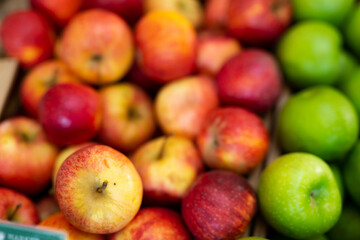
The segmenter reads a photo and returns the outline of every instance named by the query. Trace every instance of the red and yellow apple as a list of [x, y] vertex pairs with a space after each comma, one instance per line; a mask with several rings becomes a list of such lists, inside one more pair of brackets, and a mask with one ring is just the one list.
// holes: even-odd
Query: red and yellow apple
[[60, 210], [60, 209], [56, 200], [54, 196], [48, 195], [47, 195], [43, 197], [35, 203], [36, 209], [38, 213], [40, 221], [42, 221], [44, 220], [55, 213], [59, 212]]
[[204, 12], [204, 18], [205, 24], [207, 28], [218, 29], [224, 29], [226, 28], [228, 7], [230, 2], [230, 0], [207, 0], [205, 4]]

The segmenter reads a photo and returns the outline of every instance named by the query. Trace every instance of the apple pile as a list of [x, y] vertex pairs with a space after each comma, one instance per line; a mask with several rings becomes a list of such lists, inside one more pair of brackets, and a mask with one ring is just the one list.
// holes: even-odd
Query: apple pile
[[[22, 106], [19, 115], [0, 121], [0, 219], [66, 230], [70, 239], [88, 239], [237, 240], [244, 235], [255, 215], [261, 215], [270, 227], [269, 239], [360, 239], [360, 230], [347, 222], [360, 223], [360, 145], [359, 141], [360, 87], [360, 68], [356, 60], [360, 55], [360, 4], [352, 0], [334, 0], [326, 2], [319, 0], [109, 0], [31, 0], [31, 9], [12, 12], [1, 23], [0, 36], [6, 54], [18, 60], [23, 71], [19, 90]], [[269, 151], [271, 129], [264, 125], [263, 116], [273, 110], [286, 83], [294, 92], [281, 111], [276, 128], [283, 155], [263, 170], [257, 190], [248, 183], [248, 176], [261, 165]]]

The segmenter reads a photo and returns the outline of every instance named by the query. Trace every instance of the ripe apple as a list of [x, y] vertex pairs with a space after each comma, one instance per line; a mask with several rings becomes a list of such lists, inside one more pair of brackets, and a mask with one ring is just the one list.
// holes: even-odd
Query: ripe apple
[[49, 89], [42, 99], [39, 109], [39, 117], [41, 124], [45, 131], [49, 140], [59, 145], [68, 145], [79, 144], [88, 141], [95, 136], [100, 126], [102, 115], [101, 103], [99, 94], [92, 88], [86, 85], [71, 83], [61, 83], [63, 84], [58, 84]]
[[360, 23], [360, 3], [356, 3], [352, 11], [348, 14], [347, 19], [344, 25], [344, 32], [345, 40], [346, 42], [358, 57], [360, 56], [360, 32], [358, 27]]
[[263, 113], [273, 107], [277, 100], [280, 94], [282, 85], [282, 78], [280, 69], [276, 60], [272, 55], [264, 50], [258, 49], [248, 49], [239, 53], [224, 64], [224, 65], [220, 70], [216, 77], [216, 81], [218, 88], [221, 102], [228, 105], [238, 105], [249, 109], [258, 113]]
[[78, 229], [69, 223], [62, 212], [61, 212], [53, 214], [44, 220], [39, 224], [39, 228], [47, 227], [54, 228], [66, 231], [68, 235], [68, 236], [67, 240], [105, 240], [107, 236], [103, 235], [95, 234], [84, 232]]
[[38, 213], [39, 217], [39, 220], [42, 221], [44, 220], [55, 213], [59, 212], [60, 210], [60, 209], [56, 200], [54, 197], [55, 196], [47, 195], [46, 195], [36, 202], [36, 209]]
[[99, 92], [103, 110], [103, 120], [101, 124], [98, 136], [102, 142], [123, 152], [130, 152], [134, 150], [143, 143], [151, 138], [155, 131], [155, 127], [156, 127], [151, 98], [147, 95], [145, 91], [133, 84], [129, 83], [122, 83], [101, 88]]
[[131, 221], [138, 211], [141, 205], [143, 189], [141, 179], [132, 163], [126, 156], [115, 150], [105, 145], [92, 145], [79, 150], [66, 159], [58, 171], [56, 182], [56, 196], [61, 210], [69, 222], [77, 228], [83, 231], [92, 233], [105, 234], [116, 232], [123, 228]]
[[357, 142], [347, 157], [343, 168], [343, 174], [345, 186], [351, 198], [360, 208], [360, 191], [359, 187], [360, 181], [360, 143], [358, 140]]
[[149, 205], [162, 205], [173, 206], [179, 204], [181, 200], [197, 177], [203, 170], [202, 160], [196, 147], [192, 141], [186, 138], [178, 136], [165, 136], [163, 137], [159, 137], [148, 142], [138, 148], [133, 155], [131, 159], [143, 182], [144, 194], [144, 202]]
[[291, 0], [254, 0], [250, 1], [246, 0], [230, 0], [227, 13], [227, 29], [230, 35], [236, 37], [243, 43], [254, 45], [266, 45], [274, 43], [282, 34], [290, 24], [292, 19], [292, 9]]
[[125, 21], [115, 14], [106, 10], [96, 9], [81, 12], [74, 17], [66, 27], [63, 32], [59, 48], [59, 53], [60, 57], [71, 69], [71, 70], [87, 83], [95, 85], [101, 85], [117, 81], [123, 77], [131, 67], [134, 56], [134, 44], [131, 30]]
[[196, 239], [201, 240], [234, 239], [241, 237], [245, 232], [256, 210], [257, 201], [253, 190], [248, 183], [245, 178], [235, 173], [221, 170], [207, 172], [201, 175], [196, 181], [188, 193], [183, 199], [181, 209], [183, 218], [187, 226]]
[[360, 95], [358, 94], [358, 90], [360, 86], [360, 68], [357, 64], [357, 62], [352, 71], [350, 68], [350, 72], [348, 76], [344, 76], [338, 84], [338, 90], [339, 88], [350, 101], [351, 101], [357, 112], [359, 117], [360, 117]]
[[197, 144], [206, 165], [211, 168], [231, 170], [241, 174], [245, 174], [249, 173], [257, 167], [265, 158], [269, 144], [269, 135], [267, 130], [261, 119], [256, 115], [249, 111], [241, 108], [233, 107], [223, 107], [215, 110], [211, 112], [206, 121], [202, 130], [197, 138]]
[[135, 41], [137, 48], [137, 62], [146, 75], [160, 82], [168, 82], [183, 77], [192, 73], [195, 67], [196, 51], [197, 42], [195, 29], [187, 19], [175, 11], [161, 10], [155, 10], [144, 15], [139, 21], [135, 29]]
[[244, 238], [240, 238], [239, 240], [241, 239], [242, 240], [268, 240], [268, 239], [257, 237], [248, 237]]
[[154, 240], [188, 240], [192, 239], [181, 218], [180, 214], [172, 210], [164, 208], [156, 207], [148, 207], [140, 210], [136, 216], [125, 228], [114, 234], [110, 235], [109, 240], [119, 240], [123, 239], [130, 240], [145, 240], [149, 239]]
[[51, 179], [51, 173], [58, 150], [56, 147], [47, 140], [40, 124], [33, 120], [25, 117], [16, 117], [14, 118], [10, 118], [0, 123], [0, 185], [11, 188], [30, 195], [36, 195], [45, 189], [48, 185]]
[[50, 19], [58, 26], [60, 27], [64, 27], [76, 13], [80, 10], [83, 3], [83, 0], [31, 0], [30, 2], [33, 8], [40, 11]]
[[24, 224], [31, 224], [33, 225], [39, 223], [39, 218], [34, 203], [26, 196], [18, 192], [12, 190], [12, 189], [0, 187], [0, 220], [12, 221]]
[[155, 102], [155, 113], [160, 126], [164, 133], [169, 134], [176, 134], [190, 138], [194, 138], [199, 134], [208, 114], [219, 106], [219, 102], [216, 87], [213, 80], [206, 76], [196, 75], [194, 76], [188, 76], [170, 83], [161, 88], [156, 97]]
[[207, 0], [205, 1], [204, 12], [204, 18], [205, 24], [207, 28], [220, 29], [225, 29], [226, 27], [227, 20], [228, 16], [228, 8], [231, 0]]
[[78, 78], [74, 75], [64, 63], [58, 60], [48, 60], [32, 68], [22, 81], [21, 83], [20, 90], [21, 101], [23, 105], [26, 110], [32, 117], [37, 118], [40, 102], [44, 94], [54, 85], [60, 83], [74, 83], [79, 82]]
[[304, 153], [291, 153], [282, 156], [266, 167], [261, 176], [258, 189], [259, 204], [263, 215], [268, 223], [279, 232], [288, 237], [299, 239], [309, 238], [320, 235], [328, 231], [336, 222], [340, 215], [342, 206], [341, 197], [336, 181], [329, 166], [321, 159], [312, 154]]
[[44, 17], [36, 11], [30, 10], [20, 11], [14, 12], [8, 15], [2, 20], [0, 33], [3, 47], [6, 54], [17, 59], [23, 67], [28, 68], [32, 67], [41, 62], [52, 57], [55, 39], [55, 34], [53, 29]]

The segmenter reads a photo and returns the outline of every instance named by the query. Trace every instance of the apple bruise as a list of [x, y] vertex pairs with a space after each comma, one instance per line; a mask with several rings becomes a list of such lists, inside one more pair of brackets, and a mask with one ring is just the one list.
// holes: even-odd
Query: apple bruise
[[19, 209], [22, 205], [21, 203], [20, 203], [16, 205], [14, 210], [10, 211], [12, 210], [10, 210], [7, 215], [7, 220], [12, 221], [13, 221], [15, 216]]

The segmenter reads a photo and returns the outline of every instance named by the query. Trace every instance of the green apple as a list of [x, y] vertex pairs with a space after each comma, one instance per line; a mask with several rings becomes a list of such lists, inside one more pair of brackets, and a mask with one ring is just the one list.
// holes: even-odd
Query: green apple
[[[278, 233], [275, 233], [269, 236], [271, 237], [268, 237], [272, 240], [296, 240], [293, 238], [286, 237]], [[303, 239], [301, 240], [328, 240], [328, 239], [325, 235], [322, 235], [313, 237], [309, 238]]]
[[333, 164], [331, 164], [329, 165], [332, 171], [334, 176], [340, 192], [342, 198], [344, 201], [345, 192], [344, 188], [344, 184], [342, 174], [340, 169], [337, 165]]
[[358, 141], [355, 146], [351, 153], [349, 155], [344, 165], [343, 172], [344, 180], [346, 189], [347, 189], [349, 194], [352, 198], [357, 204], [359, 207], [360, 205], [360, 152], [360, 141]]
[[342, 69], [339, 77], [335, 85], [340, 87], [347, 82], [347, 80], [351, 77], [358, 67], [358, 63], [355, 57], [348, 52], [344, 51], [343, 51], [341, 55], [341, 67]]
[[267, 166], [261, 175], [258, 190], [258, 194], [259, 204], [266, 221], [275, 229], [282, 234], [286, 236], [298, 239], [315, 237], [323, 234], [329, 230], [336, 222], [340, 216], [342, 203], [340, 193], [334, 176], [329, 166], [321, 159], [312, 154], [302, 153], [291, 153], [282, 156]]
[[345, 204], [340, 217], [338, 221], [335, 225], [327, 234], [327, 235], [330, 240], [355, 240], [360, 239], [360, 210], [351, 205], [347, 204]]
[[338, 26], [342, 24], [346, 16], [351, 9], [355, 1], [356, 0], [292, 0], [293, 9], [294, 13], [294, 18], [297, 20], [320, 20], [325, 21]]
[[341, 64], [342, 40], [341, 35], [337, 29], [329, 24], [319, 21], [305, 21], [297, 24], [288, 30], [280, 40], [278, 45], [277, 54], [284, 71], [287, 80], [289, 84], [296, 88], [302, 88], [318, 84], [333, 84], [338, 78], [341, 72]]
[[247, 237], [245, 238], [241, 238], [237, 240], [268, 240], [268, 239], [257, 237]]
[[360, 27], [359, 29], [360, 23], [360, 3], [359, 2], [353, 10], [349, 14], [349, 15], [344, 25], [344, 30], [345, 40], [346, 42], [351, 48], [353, 50], [357, 53], [358, 56], [360, 56]]

